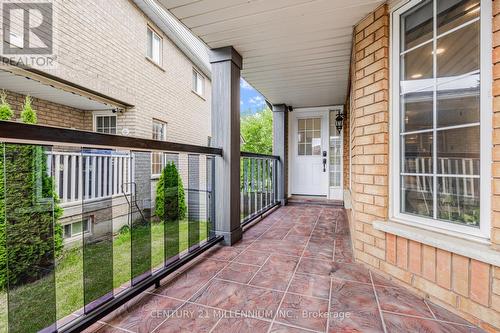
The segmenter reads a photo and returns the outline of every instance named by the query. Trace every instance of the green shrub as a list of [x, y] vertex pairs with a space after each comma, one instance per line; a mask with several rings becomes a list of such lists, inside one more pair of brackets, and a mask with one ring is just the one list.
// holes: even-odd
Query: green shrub
[[[57, 221], [61, 218], [63, 211], [59, 204], [59, 199], [54, 190], [53, 180], [47, 173], [46, 155], [42, 146], [10, 144], [4, 144], [0, 161], [0, 288], [5, 288], [7, 284], [16, 285], [23, 281], [35, 281], [52, 270], [52, 261], [54, 249], [57, 255], [61, 253], [63, 246], [63, 228]], [[23, 122], [32, 124], [36, 123], [36, 114], [31, 105], [31, 100], [28, 96], [23, 108], [22, 117]], [[6, 224], [8, 220], [7, 230], [8, 240], [6, 236]], [[8, 185], [4, 188], [4, 182]]]
[[169, 162], [164, 168], [157, 184], [156, 192], [155, 211], [156, 216], [160, 219], [170, 221], [183, 220], [186, 216], [186, 212], [187, 210], [185, 200], [185, 194], [182, 180], [176, 166], [173, 162]]
[[7, 97], [5, 91], [0, 92], [0, 120], [8, 121], [12, 119], [13, 115], [13, 114], [12, 110], [10, 106], [7, 102], [6, 97]]

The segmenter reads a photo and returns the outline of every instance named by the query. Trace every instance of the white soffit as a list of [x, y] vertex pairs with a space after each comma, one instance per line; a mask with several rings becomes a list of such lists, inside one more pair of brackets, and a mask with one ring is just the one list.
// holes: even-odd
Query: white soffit
[[110, 104], [106, 104], [72, 92], [63, 90], [31, 78], [0, 69], [0, 90], [5, 90], [25, 95], [63, 105], [83, 110], [110, 110], [116, 107]]
[[348, 81], [353, 26], [377, 7], [385, 1], [378, 0], [194, 0], [157, 0], [195, 34], [199, 37], [211, 48], [233, 46], [243, 57], [244, 66], [242, 74], [245, 79], [258, 90], [272, 103], [284, 103], [298, 107], [344, 104], [346, 98]]

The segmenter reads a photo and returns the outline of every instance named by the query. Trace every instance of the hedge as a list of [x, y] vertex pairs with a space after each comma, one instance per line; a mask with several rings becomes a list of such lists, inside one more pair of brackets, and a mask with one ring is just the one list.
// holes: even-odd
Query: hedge
[[[46, 155], [43, 147], [31, 145], [5, 144], [0, 159], [0, 288], [10, 287], [37, 280], [53, 271], [54, 257], [62, 251], [63, 245], [63, 229], [58, 221], [63, 213], [58, 197], [54, 190], [53, 180], [47, 173]], [[27, 96], [21, 116], [23, 123], [36, 123], [36, 113], [31, 106], [31, 98]], [[2, 97], [0, 109], [1, 120], [9, 120], [13, 112], [8, 112], [9, 106]]]

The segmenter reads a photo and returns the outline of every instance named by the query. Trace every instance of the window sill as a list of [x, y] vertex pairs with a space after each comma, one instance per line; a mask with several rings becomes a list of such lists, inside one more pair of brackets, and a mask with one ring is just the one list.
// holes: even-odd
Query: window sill
[[500, 252], [493, 249], [488, 245], [483, 243], [437, 232], [414, 226], [405, 225], [405, 224], [393, 221], [375, 221], [373, 224], [374, 229], [419, 242], [431, 246], [454, 253], [486, 263], [500, 267]]
[[200, 98], [204, 101], [206, 101], [206, 98], [202, 95], [198, 94], [196, 91], [192, 90], [191, 90], [193, 94], [194, 94]]
[[161, 65], [157, 63], [153, 60], [150, 58], [146, 56], [145, 59], [159, 69], [164, 72], [166, 72], [166, 71]]

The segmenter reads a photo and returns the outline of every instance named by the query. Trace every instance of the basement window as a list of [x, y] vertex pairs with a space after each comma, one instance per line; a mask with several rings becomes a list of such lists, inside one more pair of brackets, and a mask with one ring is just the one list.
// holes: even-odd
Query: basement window
[[68, 239], [76, 237], [86, 233], [89, 233], [91, 227], [92, 219], [93, 218], [90, 217], [86, 218], [81, 221], [79, 221], [64, 225], [64, 239]]
[[490, 232], [489, 219], [490, 173], [488, 165], [491, 159], [491, 99], [487, 94], [491, 81], [491, 44], [487, 42], [490, 31], [491, 1], [469, 0], [452, 0], [448, 1], [427, 0], [423, 1], [411, 1], [393, 13], [393, 60], [392, 71], [394, 107], [392, 112], [393, 126], [393, 185], [393, 213], [396, 218], [436, 228], [487, 238]]

